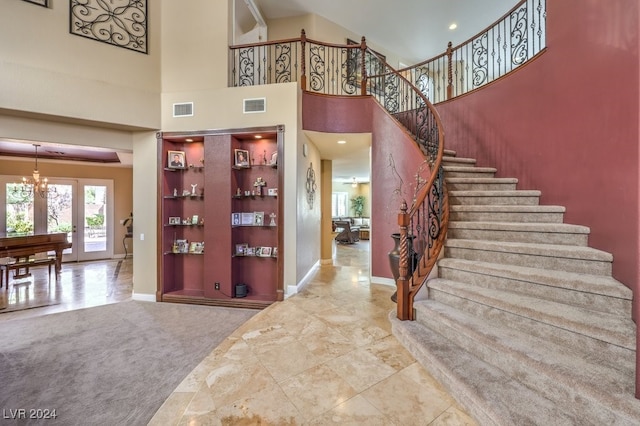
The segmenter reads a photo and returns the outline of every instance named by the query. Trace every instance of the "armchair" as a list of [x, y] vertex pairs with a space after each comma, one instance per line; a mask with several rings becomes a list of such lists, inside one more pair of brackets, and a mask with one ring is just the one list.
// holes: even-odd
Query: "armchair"
[[335, 240], [340, 243], [349, 244], [359, 241], [359, 234], [360, 228], [357, 226], [352, 226], [350, 221], [335, 221], [336, 229], [343, 229], [336, 235]]

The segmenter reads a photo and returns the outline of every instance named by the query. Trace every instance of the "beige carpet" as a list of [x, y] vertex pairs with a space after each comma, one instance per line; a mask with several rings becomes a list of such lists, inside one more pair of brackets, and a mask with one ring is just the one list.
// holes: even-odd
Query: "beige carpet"
[[[0, 337], [0, 405], [4, 413], [1, 424], [37, 424], [43, 420], [28, 419], [30, 410], [55, 410], [56, 418], [46, 422], [50, 424], [79, 425], [144, 425], [186, 375], [225, 338], [257, 312], [253, 310], [174, 304], [131, 301], [74, 311], [3, 322]], [[12, 419], [21, 415], [21, 409], [26, 410], [27, 419]]]

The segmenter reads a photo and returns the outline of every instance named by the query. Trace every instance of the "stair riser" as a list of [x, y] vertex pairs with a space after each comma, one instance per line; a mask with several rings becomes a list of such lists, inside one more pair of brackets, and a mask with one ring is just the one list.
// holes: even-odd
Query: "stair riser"
[[472, 159], [453, 159], [444, 157], [442, 163], [443, 166], [460, 167], [475, 167], [476, 163], [476, 161]]
[[472, 178], [495, 178], [495, 172], [481, 171], [476, 170], [471, 167], [465, 167], [469, 169], [467, 172], [467, 170], [445, 171], [445, 178], [453, 177]]
[[[418, 317], [428, 318], [424, 325], [445, 336], [462, 348], [485, 362], [497, 366], [506, 373], [524, 383], [549, 399], [556, 401], [573, 401], [572, 406], [565, 409], [575, 412], [579, 412], [602, 424], [612, 424], [615, 417], [596, 399], [585, 397], [585, 395], [577, 394], [570, 380], [545, 367], [543, 362], [537, 362], [523, 354], [505, 347], [483, 336], [478, 336], [471, 333], [467, 335], [465, 327], [454, 323], [432, 311], [426, 310], [422, 316], [422, 311], [417, 312]], [[625, 383], [622, 391], [630, 393], [634, 392], [634, 382], [619, 371], [609, 369], [611, 383]]]
[[449, 203], [452, 205], [539, 205], [539, 196], [476, 196], [458, 195], [449, 193]]
[[588, 238], [587, 234], [564, 233], [542, 232], [521, 232], [510, 230], [505, 230], [463, 229], [450, 227], [447, 234], [447, 238], [511, 242], [535, 243], [544, 244], [570, 245], [577, 246], [587, 246]]
[[[501, 327], [511, 328], [532, 336], [550, 341], [556, 344], [576, 349], [584, 354], [584, 358], [603, 359], [610, 365], [630, 366], [635, 364], [635, 351], [631, 350], [631, 346], [635, 347], [635, 342], [618, 340], [613, 336], [608, 336], [608, 343], [600, 335], [596, 338], [527, 317], [526, 312], [518, 312], [514, 313], [478, 302], [436, 289], [430, 287], [429, 291], [430, 299], [437, 301]], [[429, 321], [428, 317], [425, 321]]]
[[471, 284], [481, 287], [514, 292], [544, 299], [581, 307], [609, 314], [620, 315], [626, 318], [631, 317], [631, 301], [577, 290], [568, 289], [525, 281], [510, 278], [439, 266], [438, 271], [438, 277]]
[[507, 222], [530, 223], [563, 223], [564, 219], [564, 215], [561, 213], [532, 213], [528, 212], [524, 213], [494, 212], [459, 212], [454, 210], [450, 210], [450, 221], [476, 221]]
[[611, 262], [580, 259], [565, 258], [546, 256], [535, 254], [500, 252], [453, 247], [445, 247], [445, 256], [458, 259], [474, 260], [492, 263], [498, 263], [522, 266], [587, 274], [609, 276], [611, 275]]
[[500, 191], [501, 190], [516, 190], [516, 183], [486, 182], [479, 183], [465, 182], [447, 182], [447, 189], [451, 191], [452, 190], [470, 191], [477, 190], [488, 190], [492, 191], [496, 190]]

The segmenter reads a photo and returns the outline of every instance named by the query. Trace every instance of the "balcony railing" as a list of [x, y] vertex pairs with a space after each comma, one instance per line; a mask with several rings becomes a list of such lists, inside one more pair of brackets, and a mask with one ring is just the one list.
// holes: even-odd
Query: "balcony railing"
[[[545, 30], [546, 24], [546, 0], [523, 0], [491, 26], [462, 44], [452, 47], [450, 42], [443, 54], [399, 71], [412, 85], [416, 86], [425, 97], [435, 104], [477, 89], [497, 79], [518, 68], [541, 52], [546, 46]], [[300, 82], [303, 90], [331, 95], [351, 95], [382, 94], [382, 82], [372, 85], [367, 82], [368, 77], [382, 75], [384, 67], [374, 52], [367, 48], [365, 38], [358, 44], [338, 45], [307, 39], [303, 29], [300, 38], [237, 46], [232, 46], [229, 51], [230, 55], [229, 87], [295, 82]], [[374, 92], [369, 93], [364, 89], [370, 85]]]

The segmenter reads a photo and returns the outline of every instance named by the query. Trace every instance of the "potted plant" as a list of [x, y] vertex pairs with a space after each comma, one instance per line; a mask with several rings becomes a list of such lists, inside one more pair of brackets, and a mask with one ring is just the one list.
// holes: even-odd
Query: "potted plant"
[[351, 207], [354, 211], [355, 215], [359, 217], [362, 217], [366, 197], [362, 195], [359, 195], [351, 199]]

